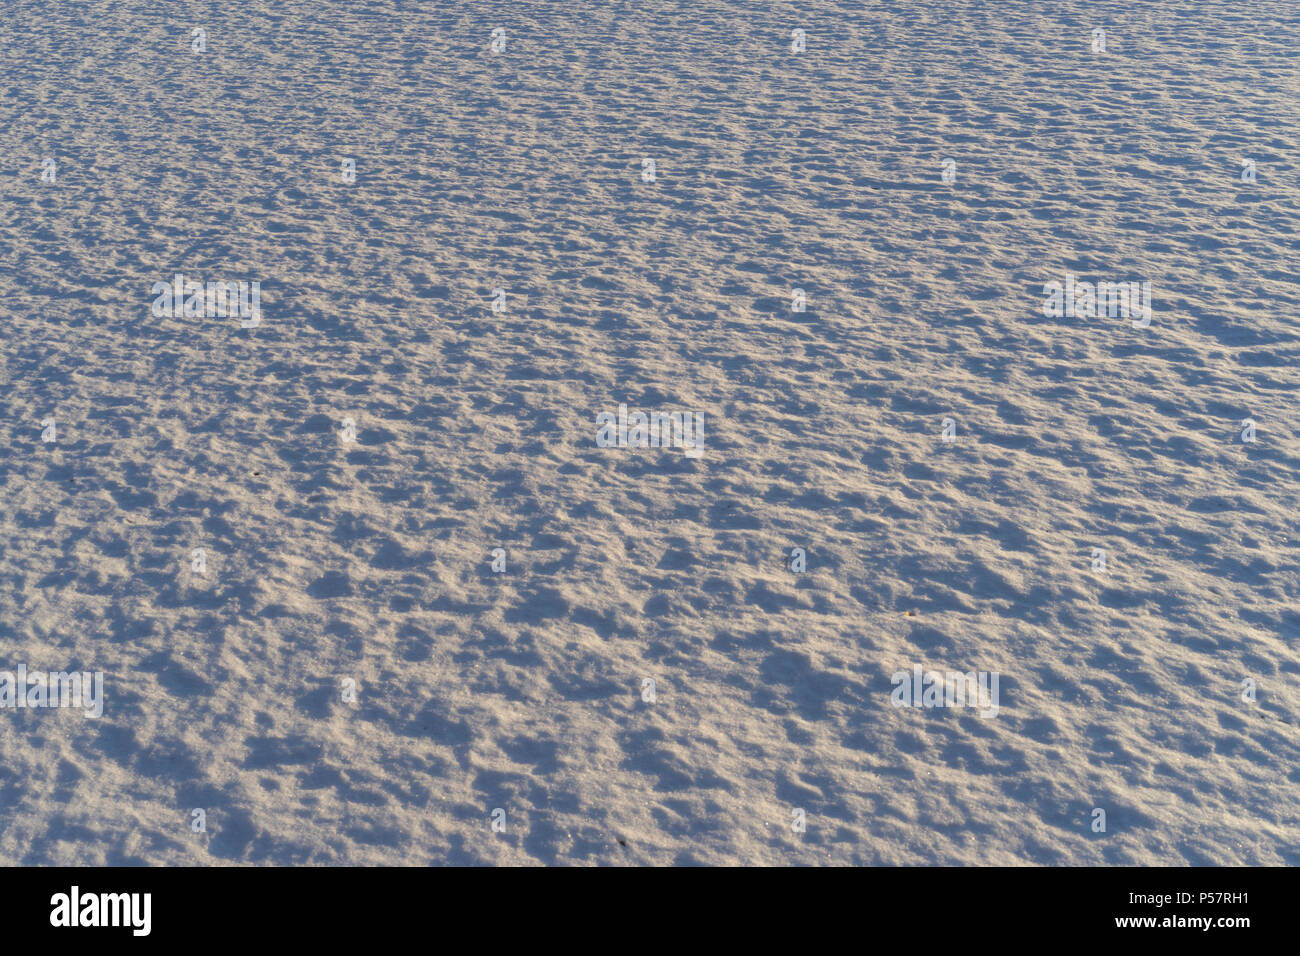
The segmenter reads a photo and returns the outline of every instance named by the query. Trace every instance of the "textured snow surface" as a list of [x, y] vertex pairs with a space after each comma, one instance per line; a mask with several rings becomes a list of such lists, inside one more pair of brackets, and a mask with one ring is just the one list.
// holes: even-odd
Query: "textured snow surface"
[[[626, 864], [1297, 864], [1300, 850], [1300, 403], [1300, 12], [1293, 0], [830, 2], [99, 2], [6, 1], [0, 21], [0, 667], [104, 672], [104, 716], [63, 709], [0, 709], [0, 862], [11, 864]], [[259, 280], [263, 323], [153, 316], [151, 286], [178, 273], [205, 280]], [[595, 415], [631, 409], [704, 413], [704, 450], [598, 448]], [[891, 675], [914, 668], [1000, 674], [1000, 711], [893, 706]], [[1044, 316], [1044, 283], [1149, 280], [1153, 321]]]

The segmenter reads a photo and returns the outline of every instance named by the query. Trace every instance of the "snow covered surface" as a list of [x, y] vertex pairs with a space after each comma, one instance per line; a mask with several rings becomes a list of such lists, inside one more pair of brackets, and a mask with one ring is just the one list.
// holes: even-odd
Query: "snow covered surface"
[[[401, 2], [5, 2], [0, 47], [0, 669], [104, 672], [103, 717], [62, 709], [0, 709], [0, 863], [124, 864], [1296, 864], [1300, 845], [1300, 529], [1300, 235], [1300, 11], [1292, 0], [1133, 2]], [[151, 287], [174, 276], [260, 282], [262, 321], [153, 315]], [[1150, 281], [1152, 321], [1045, 316], [1043, 285], [1070, 274], [1087, 281]], [[915, 668], [999, 674], [999, 711], [894, 706], [892, 675]], [[703, 413], [703, 451], [597, 446], [597, 414], [629, 409]]]

